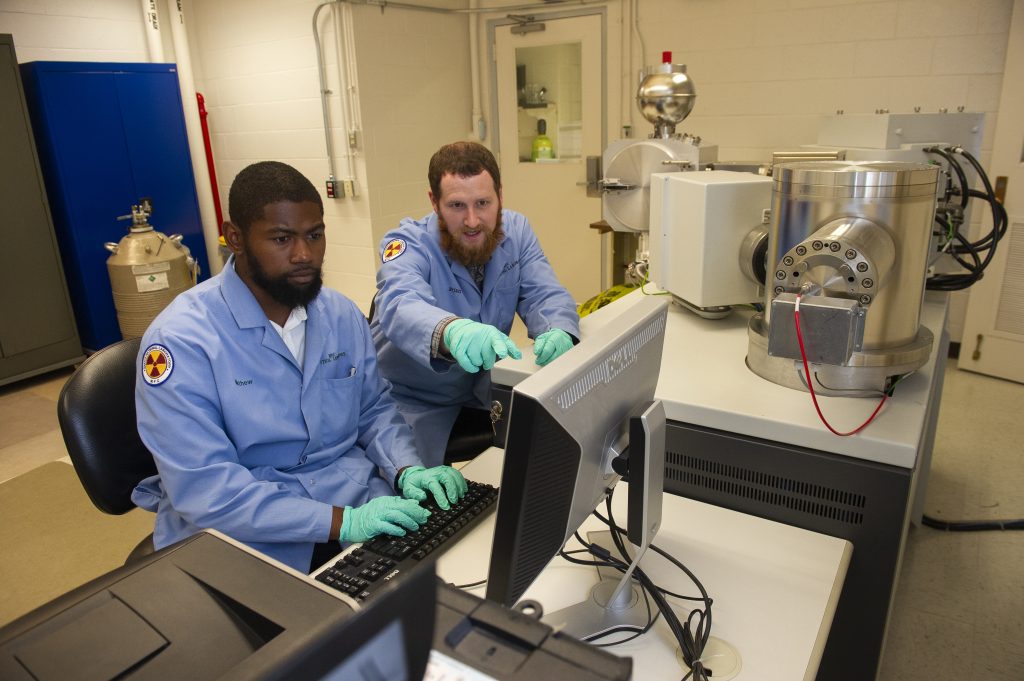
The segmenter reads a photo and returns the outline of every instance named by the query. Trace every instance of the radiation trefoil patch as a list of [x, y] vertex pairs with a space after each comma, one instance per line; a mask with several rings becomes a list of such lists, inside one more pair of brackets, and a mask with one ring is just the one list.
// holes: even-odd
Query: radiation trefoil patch
[[164, 346], [157, 344], [152, 344], [146, 350], [143, 356], [142, 367], [142, 377], [150, 385], [159, 385], [169, 378], [173, 370], [174, 362], [170, 351]]
[[387, 243], [382, 252], [382, 263], [386, 263], [398, 257], [404, 253], [407, 247], [406, 241], [403, 239], [394, 239]]

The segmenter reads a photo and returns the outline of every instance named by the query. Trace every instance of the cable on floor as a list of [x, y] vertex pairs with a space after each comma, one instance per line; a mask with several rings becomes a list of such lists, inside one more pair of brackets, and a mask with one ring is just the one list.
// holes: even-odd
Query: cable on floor
[[951, 532], [991, 531], [998, 530], [1024, 530], [1024, 519], [1004, 520], [974, 520], [944, 521], [925, 515], [922, 518], [922, 524], [929, 528]]

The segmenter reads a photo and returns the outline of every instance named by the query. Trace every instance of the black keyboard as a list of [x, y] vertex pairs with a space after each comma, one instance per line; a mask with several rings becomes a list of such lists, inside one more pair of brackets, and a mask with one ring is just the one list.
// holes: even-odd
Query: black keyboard
[[435, 558], [460, 539], [494, 510], [499, 488], [490, 485], [467, 480], [468, 490], [465, 496], [447, 511], [440, 509], [432, 496], [419, 504], [431, 512], [428, 521], [417, 530], [400, 537], [381, 535], [352, 549], [330, 567], [316, 575], [315, 579], [361, 601], [372, 596], [377, 585], [384, 583], [429, 556]]

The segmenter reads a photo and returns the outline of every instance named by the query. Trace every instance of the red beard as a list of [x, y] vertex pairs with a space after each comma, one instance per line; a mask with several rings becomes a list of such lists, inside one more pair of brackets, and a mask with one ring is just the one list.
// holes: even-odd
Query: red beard
[[487, 263], [498, 246], [505, 237], [501, 222], [502, 216], [500, 207], [498, 213], [498, 222], [494, 229], [486, 234], [483, 244], [476, 248], [468, 248], [459, 240], [452, 236], [443, 217], [438, 214], [441, 247], [452, 259], [468, 267], [479, 266]]

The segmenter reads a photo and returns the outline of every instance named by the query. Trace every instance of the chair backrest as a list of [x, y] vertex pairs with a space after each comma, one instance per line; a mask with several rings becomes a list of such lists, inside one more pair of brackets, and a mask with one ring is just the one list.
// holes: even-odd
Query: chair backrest
[[135, 507], [131, 500], [132, 489], [143, 479], [157, 472], [152, 456], [139, 437], [137, 428], [135, 402], [135, 384], [138, 370], [136, 361], [142, 339], [134, 338], [115, 343], [96, 352], [81, 365], [64, 386], [58, 402], [58, 419], [66, 446], [81, 482], [91, 500], [98, 509], [109, 514], [123, 514]]

